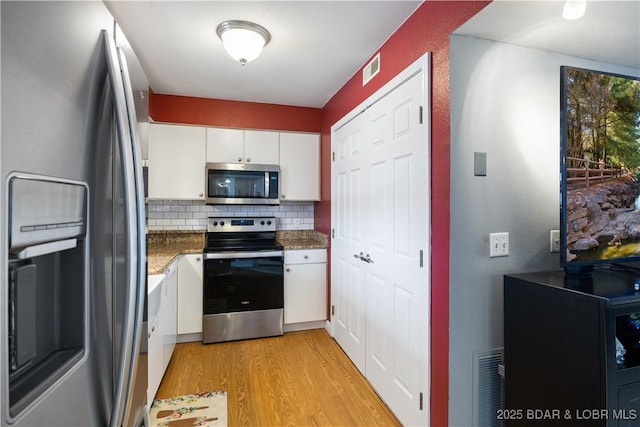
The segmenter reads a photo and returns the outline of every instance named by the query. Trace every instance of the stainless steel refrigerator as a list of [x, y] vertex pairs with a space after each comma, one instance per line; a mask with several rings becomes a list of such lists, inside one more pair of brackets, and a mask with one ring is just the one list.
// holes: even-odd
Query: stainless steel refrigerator
[[146, 269], [144, 202], [139, 134], [147, 112], [144, 106], [148, 85], [143, 75], [130, 79], [128, 62], [135, 71], [141, 70], [103, 2], [1, 2], [0, 6], [1, 24], [1, 124], [0, 157], [2, 180], [0, 184], [2, 221], [1, 227], [0, 350], [0, 424], [22, 426], [128, 426], [146, 423], [146, 334], [143, 321]]

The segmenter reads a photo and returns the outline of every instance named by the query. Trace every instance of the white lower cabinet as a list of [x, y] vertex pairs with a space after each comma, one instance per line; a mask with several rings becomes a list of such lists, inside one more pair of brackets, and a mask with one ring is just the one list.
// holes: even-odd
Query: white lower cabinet
[[162, 313], [162, 297], [164, 293], [164, 274], [148, 276], [148, 300], [147, 304], [148, 334], [147, 336], [148, 340], [147, 348], [148, 378], [147, 401], [150, 407], [156, 393], [163, 375], [162, 364], [163, 355], [159, 324]]
[[188, 334], [201, 334], [203, 330], [202, 328], [203, 306], [203, 258], [202, 254], [189, 254], [180, 256], [178, 267], [178, 283], [177, 302], [178, 306], [177, 311], [178, 315], [177, 319], [177, 332], [179, 335]]
[[294, 250], [285, 250], [284, 270], [284, 325], [298, 323], [324, 321], [327, 317], [327, 300], [326, 249], [298, 249]]
[[168, 366], [176, 345], [177, 333], [177, 296], [178, 274], [178, 266], [175, 260], [165, 271], [165, 285], [163, 299], [163, 305], [161, 319], [161, 325], [163, 353], [163, 362], [162, 366], [164, 374]]
[[164, 276], [159, 283], [152, 278], [159, 278], [163, 275], [149, 277], [148, 312], [148, 351], [147, 355], [148, 373], [147, 403], [151, 405], [171, 358], [176, 345], [177, 331], [176, 301], [177, 293], [177, 262], [174, 261], [164, 272]]

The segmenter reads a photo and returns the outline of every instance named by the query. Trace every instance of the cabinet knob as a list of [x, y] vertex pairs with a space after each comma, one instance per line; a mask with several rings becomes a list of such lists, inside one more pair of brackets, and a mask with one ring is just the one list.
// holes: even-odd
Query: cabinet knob
[[200, 257], [196, 257], [195, 259], [196, 261], [200, 261], [202, 259]]
[[288, 272], [290, 272], [291, 271], [289, 267], [287, 267], [286, 270]]
[[251, 158], [247, 158], [246, 160], [247, 162], [251, 162]]
[[204, 197], [204, 194], [203, 193], [199, 193], [199, 197]]
[[240, 157], [238, 157], [237, 161], [240, 162], [242, 162], [242, 158]]
[[285, 193], [284, 195], [283, 193], [281, 196], [281, 199], [285, 199], [286, 197]]
[[308, 255], [304, 255], [304, 259], [309, 259], [309, 256]]

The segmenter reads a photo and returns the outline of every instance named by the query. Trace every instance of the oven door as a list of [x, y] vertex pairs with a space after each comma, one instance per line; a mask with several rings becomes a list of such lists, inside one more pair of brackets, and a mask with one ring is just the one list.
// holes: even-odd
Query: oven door
[[203, 293], [203, 343], [209, 343], [283, 335], [284, 300], [283, 267], [283, 250], [258, 252], [225, 252], [205, 254]]
[[259, 252], [226, 252], [205, 254], [204, 271], [203, 302], [203, 311], [205, 315], [210, 314], [276, 309], [284, 308], [283, 263], [283, 250]]

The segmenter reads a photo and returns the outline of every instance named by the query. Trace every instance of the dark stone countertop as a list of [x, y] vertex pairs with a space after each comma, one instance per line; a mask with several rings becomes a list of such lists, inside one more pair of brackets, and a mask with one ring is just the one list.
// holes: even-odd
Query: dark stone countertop
[[[177, 256], [185, 254], [193, 254], [202, 253], [206, 242], [206, 232], [202, 231], [149, 231], [147, 235], [147, 258], [149, 275], [161, 274]], [[276, 232], [276, 239], [283, 245], [285, 250], [306, 249], [326, 249], [328, 245], [328, 235], [312, 230], [283, 230]]]

